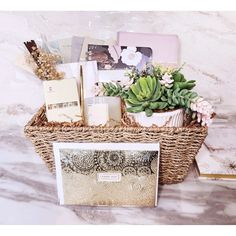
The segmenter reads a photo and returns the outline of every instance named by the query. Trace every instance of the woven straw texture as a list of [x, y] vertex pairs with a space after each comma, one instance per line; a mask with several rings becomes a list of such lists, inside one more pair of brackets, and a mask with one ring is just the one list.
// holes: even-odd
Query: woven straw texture
[[207, 127], [193, 127], [189, 128], [185, 127], [180, 128], [164, 127], [160, 128], [156, 127], [147, 128], [139, 127], [93, 127], [67, 126], [58, 124], [54, 125], [47, 125], [45, 113], [45, 107], [42, 107], [28, 123], [25, 127], [25, 134], [31, 141], [35, 147], [36, 152], [38, 153], [45, 162], [50, 171], [55, 172], [54, 156], [52, 146], [52, 142], [89, 142], [93, 143], [100, 142], [107, 142], [146, 143], [160, 143], [161, 148], [160, 159], [159, 183], [164, 184], [172, 184], [182, 182], [187, 175], [190, 167], [207, 134]]

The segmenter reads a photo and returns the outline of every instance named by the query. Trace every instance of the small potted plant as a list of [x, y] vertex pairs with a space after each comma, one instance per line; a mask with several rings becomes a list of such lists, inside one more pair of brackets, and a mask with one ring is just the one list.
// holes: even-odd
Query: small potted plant
[[196, 92], [192, 91], [195, 85], [195, 80], [190, 80], [188, 81], [180, 71], [182, 67], [178, 69], [173, 69], [161, 66], [149, 66], [140, 72], [135, 69], [128, 73], [128, 77], [127, 81], [112, 83], [113, 82], [106, 83], [102, 83], [97, 86], [97, 95], [101, 94], [108, 96], [119, 96], [125, 101], [127, 114], [132, 118], [141, 126], [148, 127], [155, 125], [159, 127], [179, 127], [183, 126], [184, 116], [185, 113], [191, 115], [192, 119], [196, 119], [202, 125], [208, 125], [211, 123], [213, 115], [213, 109], [211, 104], [199, 96]]

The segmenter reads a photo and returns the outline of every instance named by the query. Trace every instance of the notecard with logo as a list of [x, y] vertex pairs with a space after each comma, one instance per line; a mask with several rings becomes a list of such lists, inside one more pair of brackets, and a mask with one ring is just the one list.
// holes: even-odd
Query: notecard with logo
[[73, 122], [81, 120], [81, 111], [79, 95], [76, 80], [74, 79], [61, 79], [63, 80], [58, 80], [44, 81], [43, 83], [45, 100], [46, 104], [46, 113], [48, 121], [61, 122]]

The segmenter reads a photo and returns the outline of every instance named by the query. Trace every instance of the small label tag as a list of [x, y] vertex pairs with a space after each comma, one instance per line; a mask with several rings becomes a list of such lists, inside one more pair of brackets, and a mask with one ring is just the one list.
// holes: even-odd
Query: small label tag
[[97, 173], [97, 181], [100, 182], [120, 182], [121, 180], [121, 173], [110, 173], [105, 172], [103, 173]]

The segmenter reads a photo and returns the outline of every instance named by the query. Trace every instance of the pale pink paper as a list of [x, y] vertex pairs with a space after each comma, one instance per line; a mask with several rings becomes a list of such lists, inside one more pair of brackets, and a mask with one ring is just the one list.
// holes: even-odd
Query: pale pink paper
[[179, 66], [180, 60], [179, 62], [180, 52], [180, 44], [179, 39], [177, 35], [161, 34], [144, 33], [128, 32], [118, 32], [118, 44], [124, 46], [148, 47], [152, 48], [153, 52], [153, 63], [158, 63], [166, 65], [170, 65]]

